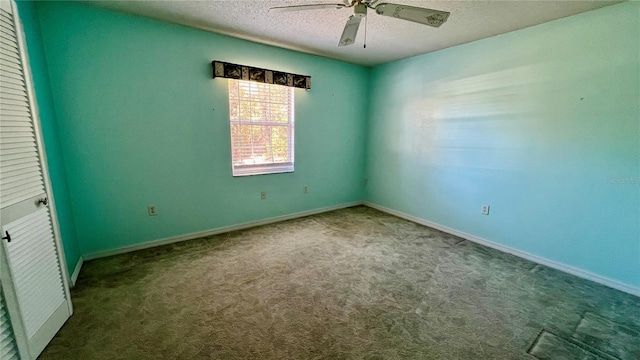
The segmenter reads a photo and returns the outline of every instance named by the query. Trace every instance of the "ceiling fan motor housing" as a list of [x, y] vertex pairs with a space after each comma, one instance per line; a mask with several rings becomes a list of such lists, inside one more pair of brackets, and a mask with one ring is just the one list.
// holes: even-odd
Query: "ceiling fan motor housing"
[[363, 18], [366, 16], [367, 12], [367, 6], [363, 4], [356, 4], [354, 7], [354, 16], [361, 18]]

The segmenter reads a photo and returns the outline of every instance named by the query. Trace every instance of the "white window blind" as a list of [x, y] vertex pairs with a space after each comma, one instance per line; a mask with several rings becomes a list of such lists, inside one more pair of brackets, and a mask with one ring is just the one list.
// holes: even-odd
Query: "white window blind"
[[229, 108], [231, 136], [233, 176], [238, 176], [290, 172], [294, 171], [294, 97], [293, 88], [279, 85], [229, 79]]

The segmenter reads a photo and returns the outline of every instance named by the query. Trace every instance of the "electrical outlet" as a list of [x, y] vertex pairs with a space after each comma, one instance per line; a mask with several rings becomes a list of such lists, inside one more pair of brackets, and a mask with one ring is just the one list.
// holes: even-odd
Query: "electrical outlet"
[[490, 207], [489, 205], [482, 205], [481, 210], [481, 214], [484, 215], [489, 215]]
[[265, 200], [266, 198], [266, 191], [261, 191], [260, 196], [262, 200]]
[[150, 216], [154, 216], [158, 215], [156, 206], [154, 205], [149, 205], [148, 208], [148, 215]]
[[303, 186], [303, 193], [306, 194], [309, 192], [308, 186], [304, 185], [306, 186]]

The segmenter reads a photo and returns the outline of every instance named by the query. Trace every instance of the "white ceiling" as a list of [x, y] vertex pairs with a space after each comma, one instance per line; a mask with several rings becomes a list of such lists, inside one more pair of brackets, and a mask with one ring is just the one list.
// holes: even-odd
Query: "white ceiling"
[[402, 20], [381, 16], [370, 9], [367, 16], [367, 47], [363, 49], [364, 21], [361, 25], [355, 45], [341, 47], [337, 45], [346, 21], [353, 12], [352, 8], [346, 9], [330, 9], [280, 13], [268, 12], [269, 7], [321, 3], [342, 3], [342, 0], [291, 0], [264, 1], [258, 0], [176, 1], [116, 1], [86, 0], [93, 5], [229, 35], [240, 38], [323, 56], [352, 63], [370, 66], [418, 55], [531, 26], [617, 3], [622, 1], [598, 1], [576, 0], [571, 1], [531, 0], [492, 1], [482, 0], [451, 1], [407, 0], [380, 0], [379, 3], [390, 2], [447, 11], [451, 13], [449, 20], [439, 28], [435, 28]]

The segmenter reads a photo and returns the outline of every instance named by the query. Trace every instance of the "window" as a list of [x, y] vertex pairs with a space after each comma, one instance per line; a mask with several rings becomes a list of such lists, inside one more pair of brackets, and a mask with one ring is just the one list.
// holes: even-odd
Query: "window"
[[293, 88], [279, 85], [229, 79], [229, 107], [233, 172], [233, 176], [238, 176], [290, 172], [294, 172], [294, 99]]

